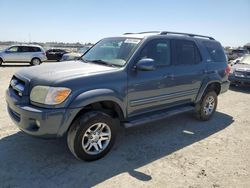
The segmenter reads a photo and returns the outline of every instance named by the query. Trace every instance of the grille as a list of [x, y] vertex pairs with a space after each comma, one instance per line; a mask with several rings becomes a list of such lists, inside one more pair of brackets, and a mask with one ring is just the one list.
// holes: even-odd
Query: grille
[[236, 77], [245, 77], [246, 75], [245, 76], [246, 72], [240, 71], [235, 71], [235, 73], [234, 73]]

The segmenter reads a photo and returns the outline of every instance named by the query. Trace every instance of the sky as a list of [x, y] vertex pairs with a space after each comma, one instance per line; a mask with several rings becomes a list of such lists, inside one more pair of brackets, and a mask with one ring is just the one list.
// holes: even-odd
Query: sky
[[155, 31], [168, 31], [185, 32], [212, 36], [219, 41], [225, 46], [241, 46], [250, 42], [250, 0], [155, 0], [151, 1], [143, 0], [0, 0], [0, 41], [39, 42], [82, 42], [80, 43], [90, 42], [94, 43], [104, 37], [116, 36], [128, 32]]

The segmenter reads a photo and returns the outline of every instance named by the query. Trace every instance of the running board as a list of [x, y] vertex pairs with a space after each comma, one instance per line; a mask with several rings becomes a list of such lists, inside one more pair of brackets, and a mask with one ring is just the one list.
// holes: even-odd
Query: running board
[[150, 115], [144, 116], [140, 118], [136, 119], [126, 122], [123, 123], [124, 127], [127, 128], [128, 128], [141, 125], [144, 124], [154, 121], [155, 121], [167, 118], [168, 117], [183, 113], [188, 112], [194, 110], [194, 107], [192, 106], [182, 106], [184, 107], [180, 107], [172, 109], [166, 111], [161, 111], [158, 113], [157, 113]]

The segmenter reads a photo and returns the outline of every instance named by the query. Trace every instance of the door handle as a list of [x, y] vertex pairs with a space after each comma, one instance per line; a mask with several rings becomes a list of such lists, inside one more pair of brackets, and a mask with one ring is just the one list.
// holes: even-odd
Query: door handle
[[174, 79], [174, 74], [167, 74], [162, 78], [166, 79], [170, 79], [168, 78], [173, 79]]
[[214, 70], [209, 70], [211, 71], [205, 70], [201, 71], [205, 74], [209, 74], [216, 73], [216, 71]]

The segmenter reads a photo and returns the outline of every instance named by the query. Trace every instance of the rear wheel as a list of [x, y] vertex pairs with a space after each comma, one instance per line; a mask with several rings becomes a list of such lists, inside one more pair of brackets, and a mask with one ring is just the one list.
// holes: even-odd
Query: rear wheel
[[89, 161], [96, 160], [106, 155], [109, 151], [113, 145], [116, 137], [117, 131], [117, 126], [114, 119], [106, 113], [95, 111], [93, 111], [79, 116], [73, 123], [70, 128], [68, 132], [67, 139], [68, 146], [73, 155], [77, 158], [83, 160]]
[[0, 57], [0, 65], [2, 65], [3, 61]]
[[209, 120], [213, 115], [217, 107], [217, 95], [215, 91], [208, 91], [202, 98], [200, 102], [195, 106], [195, 115], [197, 119], [205, 121]]
[[36, 65], [40, 65], [41, 64], [41, 60], [38, 58], [33, 58], [31, 61], [31, 65], [36, 66]]

